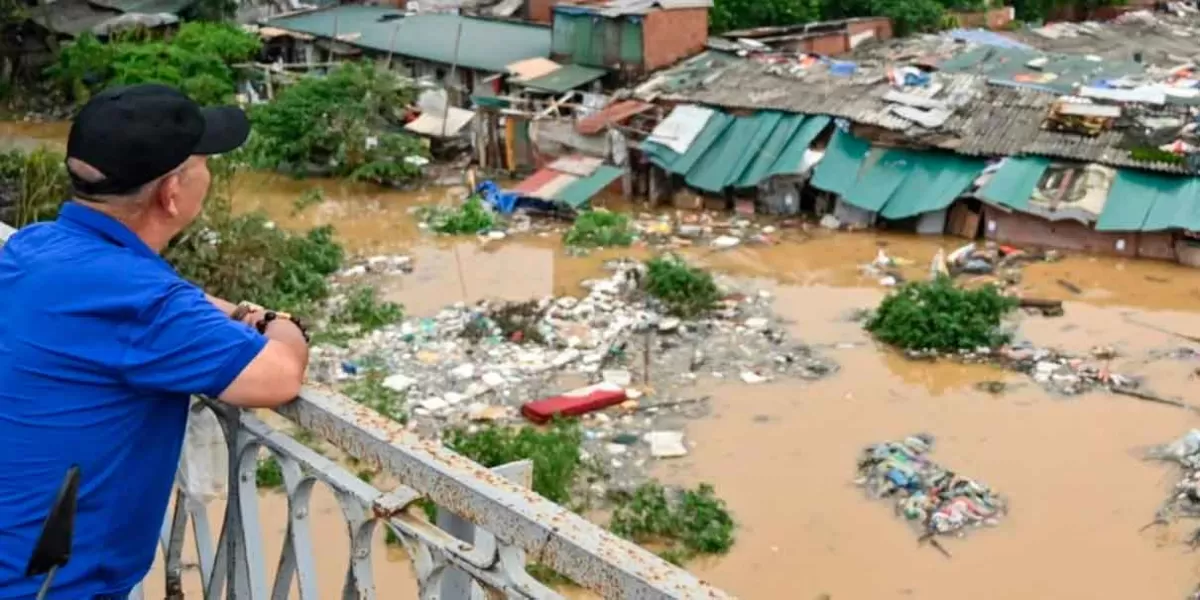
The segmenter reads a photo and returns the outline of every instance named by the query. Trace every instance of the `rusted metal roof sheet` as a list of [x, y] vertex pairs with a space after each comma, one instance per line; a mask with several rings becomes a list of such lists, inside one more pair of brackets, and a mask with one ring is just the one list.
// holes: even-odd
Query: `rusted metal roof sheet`
[[622, 100], [608, 105], [596, 113], [582, 119], [576, 123], [576, 130], [583, 135], [596, 135], [612, 124], [622, 124], [632, 117], [650, 110], [655, 105], [635, 100]]

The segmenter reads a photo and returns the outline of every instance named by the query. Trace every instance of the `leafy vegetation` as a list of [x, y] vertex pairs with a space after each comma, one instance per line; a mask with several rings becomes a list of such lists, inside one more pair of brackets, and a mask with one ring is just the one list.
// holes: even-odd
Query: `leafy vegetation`
[[260, 47], [259, 38], [230, 23], [189, 22], [182, 25], [175, 35], [166, 39], [141, 32], [118, 35], [104, 43], [88, 32], [62, 49], [54, 63], [49, 66], [46, 73], [62, 92], [79, 104], [84, 103], [93, 93], [111, 86], [154, 82], [176, 86], [201, 104], [222, 104], [231, 102], [236, 91], [236, 77], [232, 64], [249, 60], [258, 54]]
[[294, 216], [301, 214], [311, 207], [321, 203], [325, 200], [323, 191], [319, 188], [309, 188], [304, 192], [293, 202], [291, 214]]
[[419, 158], [428, 157], [428, 150], [418, 137], [391, 131], [402, 123], [403, 109], [413, 101], [413, 87], [390, 70], [377, 68], [371, 61], [342, 64], [323, 76], [305, 76], [295, 84], [280, 91], [273, 102], [254, 107], [249, 114], [255, 129], [248, 146], [252, 164], [259, 168], [284, 171], [298, 175], [325, 174], [389, 185], [398, 185], [420, 176]]
[[568, 246], [587, 247], [622, 247], [629, 246], [634, 241], [634, 234], [628, 215], [602, 210], [593, 210], [579, 215], [572, 226], [564, 236], [564, 241]]
[[259, 458], [256, 467], [256, 484], [257, 488], [274, 489], [282, 488], [284, 484], [282, 469], [281, 465], [276, 457], [272, 454]]
[[0, 220], [18, 228], [30, 223], [50, 219], [56, 215], [59, 207], [69, 194], [69, 182], [64, 165], [64, 155], [41, 146], [31, 152], [14, 151], [0, 152]]
[[649, 294], [659, 299], [671, 313], [684, 318], [691, 318], [699, 316], [713, 309], [722, 296], [710, 273], [704, 270], [687, 265], [682, 259], [674, 256], [655, 257], [647, 262], [648, 271], [645, 282], [646, 290]]
[[713, 34], [739, 29], [757, 27], [799, 24], [820, 20], [822, 15], [820, 0], [716, 0], [710, 11], [710, 29]]
[[582, 463], [580, 452], [582, 432], [576, 423], [564, 421], [557, 421], [543, 430], [531, 427], [513, 428], [494, 426], [486, 426], [474, 432], [469, 432], [463, 429], [450, 429], [445, 435], [444, 442], [447, 447], [489, 468], [527, 459], [533, 462], [533, 490], [551, 501], [566, 505], [570, 499], [571, 490]]
[[995, 347], [1008, 341], [1008, 335], [1001, 331], [1000, 326], [1005, 315], [1017, 307], [1017, 300], [1001, 294], [998, 288], [990, 285], [974, 290], [958, 287], [949, 278], [940, 277], [933, 281], [907, 283], [885, 298], [866, 324], [866, 329], [881, 341], [904, 349], [941, 351], [945, 352], [982, 347]]
[[479, 197], [473, 195], [458, 207], [434, 206], [424, 207], [420, 215], [423, 220], [427, 222], [434, 231], [450, 235], [473, 234], [489, 229], [495, 224], [495, 217], [484, 205]]
[[357, 325], [362, 332], [369, 332], [404, 319], [403, 307], [397, 303], [379, 300], [378, 291], [374, 287], [363, 285], [355, 285], [350, 288], [346, 294], [346, 301], [332, 314], [331, 321], [336, 324], [347, 325]]
[[317, 313], [317, 304], [329, 296], [330, 288], [327, 277], [337, 271], [343, 260], [343, 250], [334, 238], [332, 227], [320, 227], [303, 234], [293, 234], [277, 227], [261, 213], [234, 214], [230, 200], [216, 179], [220, 177], [232, 177], [235, 169], [221, 158], [209, 161], [214, 167], [214, 187], [201, 215], [193, 225], [170, 244], [163, 256], [185, 277], [201, 285], [211, 294], [233, 301], [250, 300], [265, 306], [310, 317]]
[[372, 409], [384, 416], [401, 424], [407, 423], [408, 417], [403, 407], [406, 399], [404, 395], [383, 385], [384, 373], [379, 370], [368, 370], [362, 378], [353, 381], [344, 386], [341, 390], [347, 397], [356, 402]]
[[670, 492], [661, 485], [651, 482], [639, 486], [627, 500], [618, 506], [612, 516], [610, 528], [616, 534], [639, 543], [649, 543], [666, 545], [659, 554], [671, 562], [680, 564], [693, 557], [703, 554], [719, 554], [727, 552], [733, 546], [735, 525], [723, 501], [717, 498], [712, 485], [702, 484], [695, 489]]

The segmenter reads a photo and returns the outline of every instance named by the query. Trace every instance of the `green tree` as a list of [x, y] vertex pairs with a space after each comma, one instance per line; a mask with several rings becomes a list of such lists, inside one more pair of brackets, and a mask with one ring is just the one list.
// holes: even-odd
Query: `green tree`
[[820, 0], [715, 0], [710, 13], [710, 28], [712, 33], [717, 34], [727, 31], [766, 26], [777, 26], [799, 24], [820, 20], [821, 16]]
[[110, 86], [144, 83], [161, 83], [178, 87], [201, 104], [219, 104], [231, 102], [236, 90], [236, 75], [231, 65], [254, 58], [260, 47], [259, 39], [231, 24], [219, 23], [189, 22], [184, 24], [172, 39], [162, 39], [135, 34], [126, 34], [104, 43], [89, 33], [83, 35], [60, 52], [56, 62], [49, 66], [46, 73], [66, 93], [77, 102], [82, 103], [93, 93]]
[[421, 171], [409, 158], [427, 156], [427, 150], [419, 138], [390, 130], [400, 125], [403, 108], [413, 101], [413, 91], [411, 85], [389, 70], [378, 69], [369, 61], [340, 65], [325, 76], [308, 76], [279, 93], [274, 102], [255, 107], [250, 114], [254, 129], [249, 151], [255, 167], [280, 170], [301, 174], [326, 172], [384, 184], [395, 184], [417, 177]]

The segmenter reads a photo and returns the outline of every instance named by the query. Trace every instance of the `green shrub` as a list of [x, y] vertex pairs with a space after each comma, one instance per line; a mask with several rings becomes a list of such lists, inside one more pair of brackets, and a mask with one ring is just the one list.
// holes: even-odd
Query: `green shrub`
[[698, 268], [691, 267], [676, 256], [654, 258], [647, 262], [648, 270], [645, 283], [647, 293], [661, 300], [668, 311], [680, 317], [691, 318], [700, 316], [713, 309], [721, 298], [721, 294], [710, 273]]
[[260, 43], [258, 38], [233, 24], [221, 23], [188, 22], [182, 25], [173, 37], [166, 39], [135, 33], [115, 36], [105, 44], [87, 32], [60, 51], [56, 61], [47, 68], [47, 75], [70, 97], [82, 105], [95, 92], [111, 86], [144, 83], [161, 83], [178, 87], [200, 104], [222, 104], [231, 102], [235, 94], [237, 79], [232, 64], [249, 60], [258, 54]]
[[363, 285], [354, 285], [347, 291], [345, 303], [332, 315], [331, 320], [334, 324], [347, 325], [357, 325], [364, 332], [372, 331], [402, 320], [404, 316], [403, 307], [396, 303], [378, 300], [378, 292], [374, 287]]
[[998, 288], [990, 285], [974, 290], [957, 287], [949, 278], [940, 277], [933, 281], [907, 283], [885, 298], [866, 324], [866, 329], [883, 342], [905, 349], [918, 350], [952, 351], [998, 346], [1008, 341], [1008, 336], [999, 329], [1005, 315], [1017, 307], [1018, 300], [1000, 294]]
[[70, 187], [62, 154], [44, 147], [39, 147], [31, 152], [13, 151], [0, 153], [0, 220], [18, 228], [30, 223], [54, 218], [63, 201], [67, 199]]
[[403, 110], [414, 98], [412, 86], [392, 71], [377, 68], [371, 61], [341, 64], [325, 75], [309, 75], [279, 92], [274, 101], [254, 107], [249, 113], [255, 129], [247, 148], [251, 163], [258, 168], [287, 171], [298, 175], [321, 173], [392, 185], [418, 177], [421, 169], [410, 159], [429, 156], [422, 139], [407, 134], [390, 132], [402, 124]]
[[276, 489], [284, 487], [284, 482], [281, 464], [275, 456], [272, 454], [264, 458], [259, 458], [256, 468], [256, 484], [257, 488]]
[[513, 428], [494, 426], [486, 426], [472, 433], [462, 429], [452, 429], [446, 432], [444, 442], [447, 447], [489, 468], [527, 459], [533, 462], [533, 491], [556, 503], [565, 504], [569, 501], [572, 487], [581, 463], [580, 449], [582, 440], [582, 432], [576, 424], [567, 422], [556, 422], [542, 431], [532, 427]]
[[434, 231], [448, 235], [473, 234], [492, 228], [495, 223], [494, 215], [484, 205], [481, 199], [477, 196], [471, 196], [461, 206], [450, 208], [440, 206], [428, 207], [422, 212], [422, 218], [426, 220]]
[[661, 555], [672, 562], [679, 564], [699, 554], [723, 554], [733, 546], [735, 525], [723, 501], [716, 497], [712, 485], [702, 484], [693, 490], [680, 490], [673, 495], [657, 483], [651, 482], [639, 486], [630, 497], [618, 505], [612, 516], [609, 528], [616, 534], [639, 543], [654, 543], [667, 545]]
[[564, 235], [564, 243], [569, 246], [588, 247], [622, 247], [629, 246], [635, 240], [628, 215], [601, 210], [596, 210], [583, 213], [578, 216], [570, 230]]

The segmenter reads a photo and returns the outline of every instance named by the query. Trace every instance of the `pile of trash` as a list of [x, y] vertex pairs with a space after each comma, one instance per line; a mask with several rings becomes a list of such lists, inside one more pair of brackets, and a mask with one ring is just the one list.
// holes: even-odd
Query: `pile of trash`
[[639, 475], [647, 458], [686, 455], [681, 429], [684, 419], [704, 414], [707, 406], [694, 386], [702, 377], [756, 384], [779, 378], [818, 379], [835, 371], [837, 366], [790, 339], [771, 309], [772, 295], [764, 291], [750, 294], [728, 293], [715, 311], [705, 318], [686, 320], [667, 315], [659, 303], [640, 289], [646, 266], [637, 261], [623, 260], [607, 262], [610, 277], [584, 282], [586, 297], [558, 296], [523, 302], [484, 302], [449, 306], [430, 318], [410, 318], [349, 342], [349, 347], [319, 346], [313, 350], [310, 379], [335, 387], [374, 373], [385, 387], [405, 395], [410, 428], [433, 438], [446, 428], [484, 421], [519, 424], [540, 421], [549, 413], [586, 417], [584, 448], [591, 456], [612, 456], [610, 467]]
[[[1175, 463], [1182, 468], [1181, 477], [1174, 487], [1172, 494], [1156, 513], [1154, 523], [1166, 524], [1178, 517], [1200, 518], [1200, 430], [1192, 429], [1180, 438], [1168, 444], [1153, 448], [1145, 455], [1149, 459]], [[1200, 544], [1200, 535], [1196, 535], [1192, 543]]]
[[1005, 368], [1026, 374], [1049, 391], [1066, 396], [1078, 395], [1096, 389], [1136, 390], [1141, 383], [1132, 377], [1113, 372], [1109, 368], [1108, 363], [1114, 356], [1112, 349], [1099, 347], [1092, 350], [1091, 356], [1083, 357], [1069, 355], [1052, 349], [1036, 347], [1028, 342], [1014, 344], [990, 354], [990, 362], [997, 362]]
[[[1012, 288], [1020, 283], [1022, 278], [1022, 269], [1025, 265], [1036, 262], [1054, 262], [1062, 259], [1062, 254], [1053, 250], [1025, 250], [992, 242], [982, 244], [968, 243], [948, 253], [940, 248], [930, 262], [928, 274], [929, 279], [944, 276], [954, 278], [971, 278], [1000, 286], [1002, 290]], [[905, 278], [902, 268], [914, 264], [911, 260], [890, 256], [882, 246], [872, 262], [861, 266], [862, 273], [877, 279], [880, 285], [891, 287], [904, 282]]]
[[888, 442], [870, 446], [864, 450], [858, 462], [858, 477], [855, 484], [864, 487], [872, 498], [887, 498], [895, 500], [897, 513], [916, 526], [924, 538], [940, 535], [965, 535], [966, 528], [984, 525], [995, 526], [1006, 510], [1006, 501], [985, 485], [944, 468], [927, 458], [935, 440], [929, 434], [918, 434], [897, 442]]

